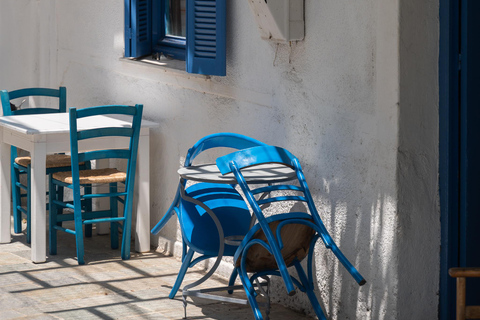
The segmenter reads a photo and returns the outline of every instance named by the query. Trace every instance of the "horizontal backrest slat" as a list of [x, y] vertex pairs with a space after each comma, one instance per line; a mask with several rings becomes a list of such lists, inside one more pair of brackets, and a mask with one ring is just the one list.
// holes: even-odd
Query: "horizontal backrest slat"
[[260, 205], [267, 203], [277, 202], [282, 201], [300, 201], [307, 202], [307, 200], [305, 197], [301, 196], [280, 196], [276, 197], [268, 198], [262, 200], [258, 200], [257, 203]]
[[80, 140], [89, 139], [98, 137], [113, 136], [119, 136], [130, 137], [133, 135], [133, 131], [135, 131], [131, 128], [117, 127], [108, 127], [104, 128], [92, 129], [80, 131], [77, 134], [77, 139]]
[[102, 159], [129, 159], [130, 155], [130, 151], [129, 150], [119, 149], [112, 149], [108, 150], [104, 150], [90, 151], [78, 154], [78, 158], [79, 162]]
[[22, 89], [11, 91], [10, 90], [9, 94], [10, 99], [16, 99], [21, 97], [34, 96], [45, 96], [56, 97], [60, 97], [60, 92], [58, 89], [44, 88], [24, 88], [26, 89]]
[[54, 108], [24, 108], [26, 109], [21, 109], [13, 111], [12, 114], [15, 115], [23, 115], [40, 114], [55, 113], [59, 113], [59, 112], [58, 108], [52, 109]]
[[[52, 113], [56, 112], [59, 113], [66, 112], [66, 87], [59, 87], [59, 89], [43, 88], [27, 88], [11, 91], [9, 92], [5, 90], [0, 90], [0, 98], [2, 106], [3, 115], [7, 116], [12, 115], [22, 115], [33, 114]], [[33, 96], [38, 96], [58, 98], [58, 106], [55, 108], [47, 108], [43, 107], [35, 108], [30, 108], [18, 109], [16, 105], [14, 109], [10, 101], [20, 98], [27, 97], [31, 97]]]
[[222, 174], [226, 174], [232, 172], [230, 164], [235, 162], [235, 166], [239, 169], [251, 166], [268, 163], [279, 163], [293, 168], [293, 160], [297, 158], [287, 150], [283, 148], [272, 146], [258, 146], [256, 147], [250, 148], [239, 151], [217, 158], [216, 162], [217, 166]]
[[303, 192], [303, 190], [301, 187], [292, 185], [271, 185], [273, 186], [262, 187], [252, 190], [252, 194], [257, 194], [261, 193], [274, 191], [285, 190], [298, 191]]
[[122, 115], [136, 115], [137, 110], [134, 106], [112, 105], [108, 106], [103, 106], [86, 108], [77, 110], [77, 118], [81, 118], [90, 116], [99, 115], [115, 114]]
[[232, 133], [217, 133], [205, 137], [200, 140], [190, 149], [186, 158], [185, 164], [186, 166], [191, 165], [191, 163], [196, 156], [202, 152], [212, 148], [224, 147], [229, 148], [233, 148], [238, 150], [257, 146], [266, 145], [266, 144], [262, 142], [252, 138], [238, 134]]

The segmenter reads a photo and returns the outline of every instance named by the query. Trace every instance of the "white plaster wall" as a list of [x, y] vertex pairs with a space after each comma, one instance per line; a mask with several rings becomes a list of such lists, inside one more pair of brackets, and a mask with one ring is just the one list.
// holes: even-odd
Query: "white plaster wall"
[[[55, 60], [56, 37], [55, 16], [53, 0], [38, 1], [24, 0], [2, 0], [1, 4], [0, 17], [0, 63], [0, 84], [2, 89], [11, 90], [23, 87], [27, 84], [34, 86], [41, 84], [46, 85], [56, 85], [56, 66], [50, 62]], [[55, 79], [51, 83], [52, 75]]]
[[[201, 137], [214, 132], [228, 131], [246, 134], [270, 144], [286, 147], [300, 158], [317, 205], [328, 229], [342, 250], [369, 282], [360, 288], [333, 256], [320, 244], [316, 249], [316, 282], [321, 302], [330, 319], [433, 319], [437, 317], [440, 228], [437, 199], [438, 143], [438, 87], [437, 83], [438, 29], [438, 0], [428, 0], [414, 9], [415, 0], [305, 0], [305, 41], [278, 45], [261, 39], [247, 1], [228, 1], [227, 76], [209, 78], [123, 61], [123, 0], [2, 0], [0, 17], [0, 87], [8, 89], [38, 85], [67, 87], [69, 106], [82, 107], [113, 103], [126, 104], [143, 103], [145, 118], [160, 123], [160, 128], [153, 130], [151, 142], [151, 172], [152, 226], [159, 220], [172, 201], [178, 180], [176, 171], [189, 147]], [[275, 284], [275, 300], [308, 313], [312, 312], [305, 294], [287, 297], [278, 280]], [[152, 237], [152, 242], [171, 251], [173, 240], [181, 238], [174, 218], [159, 238]]]

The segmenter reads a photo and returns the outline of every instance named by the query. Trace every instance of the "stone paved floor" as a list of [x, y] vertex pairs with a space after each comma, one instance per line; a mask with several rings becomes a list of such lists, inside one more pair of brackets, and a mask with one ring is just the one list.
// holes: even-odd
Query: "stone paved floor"
[[[139, 254], [133, 253], [129, 261], [121, 261], [119, 250], [111, 250], [109, 246], [109, 236], [96, 236], [85, 241], [86, 253], [86, 265], [78, 266], [74, 258], [75, 252], [73, 237], [60, 231], [58, 256], [47, 256], [47, 263], [35, 264], [30, 261], [30, 247], [25, 242], [24, 234], [12, 235], [12, 242], [8, 244], [0, 244], [0, 319], [165, 319], [183, 319], [183, 305], [180, 293], [173, 301], [167, 297], [180, 267], [180, 262], [173, 258], [154, 252]], [[253, 319], [253, 314], [249, 306], [226, 303], [198, 298], [188, 298], [187, 319]], [[270, 319], [312, 319], [276, 304], [272, 304]], [[191, 283], [202, 275], [201, 269], [188, 272], [184, 283]], [[227, 285], [224, 280], [216, 278], [207, 282], [207, 286]], [[237, 297], [244, 297], [243, 292], [238, 292]]]

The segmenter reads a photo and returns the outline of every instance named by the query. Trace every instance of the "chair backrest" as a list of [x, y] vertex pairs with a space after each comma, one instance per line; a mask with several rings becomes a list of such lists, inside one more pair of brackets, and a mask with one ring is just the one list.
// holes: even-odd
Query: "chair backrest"
[[[466, 305], [467, 301], [466, 290], [466, 278], [480, 278], [480, 268], [469, 267], [471, 268], [449, 268], [449, 275], [457, 279], [456, 311], [456, 320], [473, 319], [480, 319], [480, 305]], [[474, 300], [478, 302], [478, 299]]]
[[[296, 260], [301, 261], [307, 255], [310, 242], [314, 239], [315, 231], [321, 231], [326, 230], [316, 210], [302, 171], [298, 159], [286, 149], [273, 146], [259, 146], [235, 152], [216, 159], [216, 164], [222, 174], [233, 173], [247, 200], [254, 213], [261, 228], [261, 232], [256, 233], [254, 241], [260, 241], [270, 248], [271, 255], [258, 245], [261, 251], [249, 250], [247, 260], [254, 261], [244, 267], [250, 272], [261, 272], [278, 268], [285, 282], [288, 293], [294, 290], [286, 268]], [[296, 173], [296, 179], [286, 181], [282, 179], [277, 183], [267, 185], [249, 184], [242, 172], [243, 169], [272, 163], [276, 165], [280, 164], [293, 169]], [[276, 202], [281, 204], [273, 209], [280, 211], [267, 217], [263, 209]], [[296, 207], [285, 205], [299, 202], [306, 203], [308, 207], [308, 212], [297, 211]], [[238, 265], [239, 252], [238, 250], [233, 260]], [[319, 236], [323, 238], [323, 232], [319, 232]]]
[[[61, 113], [66, 112], [66, 87], [59, 87], [59, 89], [43, 88], [26, 88], [12, 91], [2, 90], [0, 92], [0, 97], [3, 113], [4, 116], [33, 114], [52, 113]], [[31, 108], [17, 109], [11, 104], [11, 100], [26, 97], [30, 97], [33, 96], [38, 96], [58, 98], [58, 108], [49, 108], [43, 107]], [[12, 146], [11, 150], [12, 163], [17, 156], [17, 148]]]
[[[215, 148], [230, 148], [238, 150], [259, 146], [266, 146], [267, 144], [244, 135], [233, 133], [224, 132], [222, 133], [218, 133], [205, 136], [199, 140], [188, 150], [184, 166], [188, 167], [192, 165], [194, 159], [203, 152]], [[165, 216], [151, 230], [152, 234], [157, 234], [166, 224], [170, 218], [175, 213], [175, 209], [180, 205], [180, 189], [186, 185], [186, 180], [181, 180], [175, 197]], [[191, 214], [197, 214], [193, 210]]]
[[[263, 220], [264, 216], [260, 207], [261, 205], [274, 202], [285, 201], [299, 201], [306, 202], [313, 218], [317, 222], [322, 223], [316, 210], [298, 159], [286, 149], [274, 146], [259, 146], [242, 150], [217, 158], [216, 163], [220, 171], [223, 175], [233, 172], [238, 182], [246, 196], [259, 221]], [[299, 186], [286, 182], [279, 184], [251, 188], [242, 174], [242, 169], [253, 166], [269, 163], [282, 164], [295, 170]], [[275, 192], [280, 192], [283, 194], [276, 196], [270, 196], [266, 198], [256, 199], [254, 195]], [[284, 193], [289, 191], [295, 193], [295, 195], [284, 195]]]
[[201, 139], [192, 146], [188, 151], [185, 163], [185, 166], [190, 166], [195, 158], [201, 153], [209, 149], [222, 147], [231, 148], [239, 150], [252, 147], [259, 146], [267, 146], [267, 144], [252, 138], [240, 134], [232, 133], [224, 132], [226, 133], [218, 133], [206, 136]]
[[[133, 191], [138, 147], [143, 107], [144, 106], [138, 104], [134, 106], [115, 105], [92, 107], [81, 109], [69, 108], [70, 124], [70, 140], [71, 148], [72, 176], [74, 183], [78, 184], [79, 190], [79, 163], [92, 160], [109, 159], [127, 159], [127, 178], [125, 188], [127, 192]], [[101, 127], [93, 129], [83, 130], [78, 129], [78, 119], [97, 116], [101, 115], [110, 115], [131, 116], [131, 125], [123, 127]], [[93, 139], [101, 137], [112, 137], [119, 136], [129, 138], [129, 145], [128, 149], [108, 149], [79, 152], [78, 142], [82, 140]], [[74, 185], [74, 189], [78, 186]]]
[[[291, 232], [286, 230], [287, 226], [292, 226], [291, 230], [295, 231], [297, 225], [303, 225], [312, 229], [316, 233], [311, 242], [313, 246], [317, 238], [321, 238], [327, 248], [331, 249], [338, 259], [360, 286], [366, 283], [364, 278], [348, 260], [335, 243], [325, 227], [319, 215], [308, 187], [299, 161], [293, 154], [282, 148], [271, 146], [260, 146], [235, 152], [217, 159], [216, 163], [222, 174], [233, 172], [249, 203], [268, 242], [255, 239], [249, 244], [258, 243], [270, 248], [281, 275], [287, 288], [287, 292], [292, 293], [294, 288], [286, 267], [288, 266], [285, 243], [289, 243], [292, 250], [296, 248], [289, 241], [295, 241], [302, 245], [298, 235], [288, 237]], [[242, 173], [242, 169], [262, 164], [275, 163], [290, 167], [295, 171], [298, 185], [290, 183], [293, 180], [281, 181], [273, 185], [263, 186], [249, 185]], [[279, 208], [281, 212], [267, 218], [262, 211], [262, 205], [268, 205], [274, 202], [281, 202]], [[292, 205], [289, 209], [283, 202], [302, 202], [307, 204], [308, 212], [298, 211]], [[312, 256], [309, 252], [309, 281], [313, 278], [311, 263]], [[238, 250], [234, 257], [234, 261], [238, 261], [240, 252]], [[302, 257], [296, 255], [293, 261], [301, 261]], [[242, 255], [242, 264], [247, 255]], [[313, 252], [311, 247], [309, 251]]]
[[[200, 201], [208, 206], [220, 220], [225, 236], [229, 236], [238, 232], [237, 234], [244, 234], [248, 231], [250, 218], [250, 213], [243, 199], [238, 192], [231, 186], [225, 186], [209, 183], [203, 183], [194, 185], [188, 188], [186, 193], [190, 199], [195, 198], [196, 201]], [[213, 254], [213, 252], [218, 252], [218, 232], [214, 222], [210, 216], [201, 207], [183, 199], [181, 201], [181, 213], [179, 220], [182, 228], [185, 241], [198, 252], [205, 254]], [[234, 133], [216, 133], [202, 138], [189, 149], [185, 163], [185, 167], [192, 165], [194, 159], [203, 152], [215, 148], [231, 148], [237, 150], [259, 146], [266, 146], [266, 144], [252, 138], [242, 135]]]
[[[28, 88], [11, 91], [9, 92], [5, 90], [0, 91], [0, 95], [2, 106], [3, 114], [4, 116], [13, 115], [31, 114], [52, 113], [61, 113], [66, 112], [66, 87], [59, 87], [59, 89], [43, 88]], [[33, 96], [38, 96], [58, 98], [59, 100], [57, 108], [53, 108], [39, 107], [35, 108], [13, 109], [11, 104], [11, 100], [26, 97], [30, 97]]]

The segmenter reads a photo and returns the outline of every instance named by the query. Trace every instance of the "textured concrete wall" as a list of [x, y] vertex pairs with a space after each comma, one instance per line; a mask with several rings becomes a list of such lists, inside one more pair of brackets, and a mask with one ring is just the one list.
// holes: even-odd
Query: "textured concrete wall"
[[[323, 306], [331, 319], [434, 319], [437, 315], [440, 230], [437, 195], [438, 149], [438, 89], [437, 78], [438, 36], [438, 1], [390, 0], [363, 0], [353, 1], [305, 0], [305, 40], [288, 44], [275, 44], [261, 39], [247, 1], [228, 1], [227, 77], [207, 78], [123, 60], [123, 0], [31, 0], [3, 0], [0, 15], [0, 87], [8, 89], [30, 86], [68, 86], [68, 106], [82, 107], [114, 103], [129, 104], [144, 103], [145, 118], [161, 123], [151, 138], [151, 172], [152, 226], [160, 219], [172, 200], [178, 180], [176, 171], [189, 147], [202, 136], [216, 132], [227, 131], [243, 133], [271, 144], [286, 147], [300, 158], [317, 205], [328, 229], [345, 254], [361, 271], [369, 283], [360, 288], [332, 255], [321, 244], [316, 247], [316, 283]], [[308, 313], [312, 312], [306, 296], [300, 293], [287, 298], [278, 280], [275, 284], [275, 300]], [[171, 221], [160, 238], [152, 237], [153, 243], [171, 250], [173, 241], [180, 239], [176, 221]]]
[[402, 308], [398, 310], [399, 319], [427, 319], [436, 318], [436, 314], [432, 314], [438, 305], [438, 286], [428, 286], [421, 290], [413, 290], [430, 275], [438, 275], [440, 262], [439, 247], [440, 242], [439, 221], [438, 176], [439, 117], [438, 62], [439, 50], [438, 1], [428, 1], [402, 0], [400, 7], [400, 86], [398, 160], [397, 174], [398, 196], [398, 233], [399, 237], [398, 264], [398, 273], [406, 275], [398, 285], [399, 295], [398, 304], [404, 307], [422, 301], [426, 309]]

